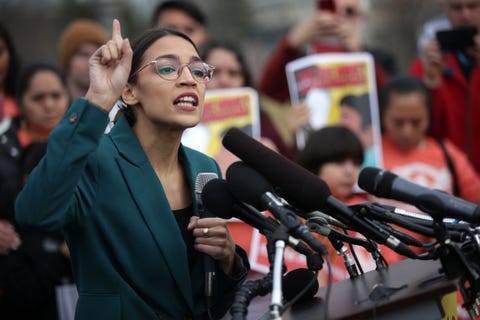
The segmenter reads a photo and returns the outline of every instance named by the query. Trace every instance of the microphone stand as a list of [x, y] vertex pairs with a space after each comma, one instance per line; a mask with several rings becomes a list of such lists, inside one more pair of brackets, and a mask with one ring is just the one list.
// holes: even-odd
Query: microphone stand
[[284, 264], [284, 255], [285, 245], [288, 240], [289, 235], [288, 230], [284, 225], [280, 225], [271, 236], [271, 239], [268, 240], [275, 244], [275, 250], [273, 268], [273, 273], [272, 290], [270, 308], [270, 318], [275, 320], [282, 319], [281, 316], [283, 303], [282, 302], [282, 277], [284, 273], [285, 269]]
[[[274, 270], [276, 255], [275, 247], [277, 240], [284, 241], [284, 245], [289, 236], [287, 230], [283, 225], [279, 225], [274, 231], [265, 235], [267, 239], [267, 250], [270, 267], [269, 273], [265, 277], [261, 279], [248, 281], [236, 292], [233, 303], [230, 309], [230, 313], [232, 316], [232, 320], [246, 320], [247, 308], [252, 298], [259, 295], [263, 296], [272, 291]], [[287, 268], [283, 265], [282, 266], [280, 277], [280, 300], [281, 298], [281, 278]], [[278, 284], [276, 289], [278, 291]], [[283, 252], [282, 257], [283, 259]]]
[[376, 266], [376, 270], [382, 270], [387, 268], [388, 266], [388, 264], [385, 259], [382, 255], [379, 248], [377, 247], [375, 242], [372, 241], [373, 244], [375, 244], [376, 248], [375, 250], [370, 252], [374, 261], [375, 261]]
[[312, 221], [314, 219], [312, 218], [307, 220], [307, 225], [311, 231], [327, 237], [334, 248], [337, 252], [337, 255], [342, 256], [344, 260], [344, 264], [348, 272], [351, 279], [355, 278], [359, 275], [357, 267], [353, 258], [348, 251], [347, 247], [345, 247], [342, 241], [334, 237], [331, 232], [332, 230], [328, 227], [324, 226]]
[[474, 230], [473, 237], [465, 243], [463, 248], [469, 249], [469, 253], [474, 257], [467, 257], [458, 246], [450, 238], [445, 225], [441, 218], [434, 218], [434, 229], [439, 245], [435, 252], [438, 256], [442, 265], [442, 269], [446, 276], [455, 276], [462, 275], [460, 287], [460, 291], [464, 300], [464, 306], [469, 313], [471, 319], [477, 319], [480, 313], [478, 307], [478, 295], [480, 291], [480, 275], [478, 271], [480, 269], [478, 265], [471, 265], [468, 261], [478, 261], [480, 249], [480, 238], [478, 232], [480, 230]]
[[309, 226], [310, 230], [324, 236], [328, 237], [333, 246], [337, 251], [338, 255], [343, 255], [344, 263], [349, 274], [350, 278], [355, 278], [358, 274], [358, 269], [359, 267], [362, 274], [363, 272], [360, 264], [357, 259], [358, 266], [355, 264], [355, 260], [345, 247], [344, 248], [343, 242], [347, 242], [349, 245], [352, 252], [354, 252], [352, 244], [358, 245], [364, 247], [371, 255], [376, 264], [376, 270], [385, 269], [388, 265], [380, 252], [376, 243], [371, 240], [366, 240], [350, 236], [347, 234], [343, 234], [327, 226], [329, 224], [326, 220], [318, 216], [312, 215], [307, 220], [307, 225]]
[[261, 279], [255, 280], [251, 280], [245, 283], [235, 294], [234, 301], [230, 309], [230, 313], [232, 317], [232, 320], [246, 320], [246, 314], [248, 313], [247, 308], [252, 298], [259, 295], [263, 296], [270, 292], [272, 288], [272, 270], [270, 269], [269, 273], [265, 277]]

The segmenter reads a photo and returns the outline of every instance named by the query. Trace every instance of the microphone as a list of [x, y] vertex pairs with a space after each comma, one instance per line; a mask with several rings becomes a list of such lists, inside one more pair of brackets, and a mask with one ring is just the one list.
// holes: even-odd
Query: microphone
[[310, 270], [305, 268], [299, 268], [289, 272], [284, 276], [282, 280], [283, 296], [286, 301], [292, 301], [293, 298], [297, 300], [294, 302], [301, 301], [305, 301], [314, 297], [317, 292], [319, 288], [318, 280], [316, 274]]
[[282, 191], [281, 196], [294, 206], [306, 211], [313, 211], [321, 209], [347, 225], [352, 225], [365, 235], [379, 243], [384, 244], [396, 252], [411, 258], [419, 258], [414, 252], [399, 240], [384, 230], [369, 223], [358, 216], [342, 202], [332, 196], [327, 184], [315, 175], [301, 166], [266, 147], [237, 128], [232, 128], [227, 131], [222, 141], [223, 145], [230, 151], [254, 169], [260, 172], [276, 187]]
[[328, 226], [327, 220], [320, 217], [312, 217], [307, 220], [307, 226], [309, 226], [310, 230], [328, 238], [331, 240], [337, 240], [351, 244], [360, 246], [364, 247], [367, 251], [372, 252], [376, 251], [376, 246], [369, 242], [363, 239], [348, 235], [349, 234], [344, 234]]
[[[315, 218], [311, 218], [307, 220], [307, 224], [312, 231], [327, 237], [337, 253], [337, 255], [342, 255], [344, 260], [344, 264], [350, 276], [350, 278], [354, 278], [358, 276], [358, 271], [357, 266], [353, 257], [348, 251], [347, 247], [344, 245], [343, 241], [353, 243], [349, 240], [353, 239], [356, 240], [358, 238], [351, 237], [347, 235], [343, 235], [337, 231], [330, 228], [326, 220], [322, 218], [317, 217]], [[368, 250], [373, 253], [376, 249], [373, 245], [366, 241], [363, 241], [370, 247]], [[342, 239], [342, 236], [347, 237]], [[347, 238], [349, 241], [345, 241]]]
[[[215, 274], [215, 262], [213, 258], [207, 254], [203, 254], [203, 260], [205, 276], [204, 280], [205, 290], [206, 303], [208, 308], [212, 306], [213, 302], [213, 282]], [[198, 204], [198, 210], [200, 219], [205, 217], [205, 209], [203, 204], [201, 195], [203, 190], [205, 186], [210, 180], [217, 179], [218, 175], [212, 172], [202, 172], [197, 175], [195, 183], [195, 197]]]
[[[271, 185], [263, 176], [242, 162], [238, 161], [229, 166], [226, 174], [228, 183], [234, 195], [241, 200], [261, 210], [267, 209], [275, 215], [287, 228], [293, 235], [305, 241], [314, 251], [319, 252], [323, 255], [329, 254], [326, 249], [320, 241], [311, 234], [307, 226], [302, 223], [296, 214], [284, 206], [280, 199], [274, 193]], [[244, 186], [245, 182], [249, 182], [247, 186]]]
[[475, 204], [453, 196], [441, 191], [426, 188], [401, 178], [389, 171], [371, 167], [366, 167], [360, 172], [359, 179], [359, 186], [368, 192], [379, 197], [392, 199], [408, 203], [427, 213], [435, 219], [440, 219], [445, 217], [449, 217], [474, 223], [480, 223], [480, 208]]
[[[214, 214], [224, 219], [229, 219], [233, 217], [236, 217], [251, 226], [257, 229], [266, 236], [274, 232], [280, 225], [277, 221], [265, 216], [260, 212], [254, 208], [238, 201], [232, 194], [226, 181], [221, 179], [213, 179], [208, 182], [203, 189], [201, 196], [205, 207]], [[301, 254], [308, 256], [312, 254], [312, 253], [303, 242], [291, 236], [288, 239], [288, 245]]]
[[[275, 187], [280, 189], [279, 195], [284, 198], [293, 206], [308, 211], [314, 211], [324, 207], [326, 199], [331, 193], [327, 185], [315, 175], [294, 162], [273, 151], [241, 131], [239, 128], [232, 128], [227, 131], [222, 141], [223, 145], [230, 151], [242, 160], [253, 169], [259, 172]], [[315, 201], [312, 203], [307, 203], [304, 198], [304, 194], [308, 195], [314, 194]]]
[[[380, 203], [362, 203], [350, 206], [354, 210], [361, 213], [364, 216], [372, 217], [373, 219], [382, 221], [388, 223], [397, 225], [412, 231], [416, 233], [424, 235], [428, 237], [435, 237], [434, 222], [432, 218], [428, 216], [406, 211], [392, 206], [379, 204]], [[449, 236], [454, 242], [464, 242], [467, 238], [469, 227], [469, 223], [452, 223], [453, 219], [443, 219]], [[420, 246], [424, 245], [418, 240], [404, 233], [397, 231], [394, 235], [398, 237], [403, 242], [410, 245]], [[381, 223], [383, 227], [387, 224]], [[407, 240], [405, 236], [411, 237]]]
[[302, 217], [306, 219], [315, 218], [324, 220], [326, 223], [345, 230], [349, 229], [350, 228], [336, 219], [322, 212], [318, 211], [314, 211], [309, 213], [308, 213], [303, 216]]

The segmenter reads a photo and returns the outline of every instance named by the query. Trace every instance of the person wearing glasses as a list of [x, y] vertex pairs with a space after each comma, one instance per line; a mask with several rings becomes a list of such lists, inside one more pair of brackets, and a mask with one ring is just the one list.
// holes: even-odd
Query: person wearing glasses
[[[199, 218], [199, 205], [195, 198], [195, 181], [199, 172], [221, 173], [217, 163], [205, 155], [183, 146], [180, 142], [183, 131], [199, 123], [202, 113], [206, 83], [212, 79], [213, 67], [201, 61], [197, 48], [187, 36], [174, 30], [157, 28], [146, 31], [131, 44], [122, 37], [118, 20], [113, 20], [112, 38], [90, 57], [90, 85], [86, 96], [75, 100], [60, 123], [50, 136], [46, 155], [34, 170], [16, 202], [16, 218], [21, 225], [63, 230], [70, 250], [74, 276], [78, 287], [77, 319], [220, 319], [230, 306], [234, 295], [250, 270], [245, 251], [234, 243], [224, 220], [219, 218]], [[213, 302], [208, 304], [205, 298], [203, 255], [211, 256], [215, 262], [215, 276]], [[125, 106], [121, 116], [109, 134], [103, 134], [109, 111], [120, 96]]]

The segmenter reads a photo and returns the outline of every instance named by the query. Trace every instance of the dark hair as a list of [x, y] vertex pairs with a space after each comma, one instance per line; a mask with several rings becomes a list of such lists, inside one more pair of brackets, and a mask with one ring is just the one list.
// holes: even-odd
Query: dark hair
[[364, 159], [364, 153], [362, 145], [357, 136], [349, 129], [343, 126], [328, 126], [314, 132], [308, 136], [305, 147], [299, 154], [297, 160], [299, 164], [308, 170], [317, 175], [320, 168], [326, 163], [342, 161], [348, 159], [352, 159], [356, 164], [360, 165]]
[[394, 93], [402, 95], [406, 95], [411, 93], [418, 92], [424, 96], [428, 112], [430, 117], [431, 103], [429, 89], [421, 79], [412, 76], [406, 75], [402, 75], [393, 78], [386, 82], [381, 91], [379, 97], [380, 114], [382, 118], [384, 113], [388, 107], [392, 93]]
[[4, 40], [10, 57], [8, 68], [6, 76], [4, 83], [4, 91], [6, 96], [14, 97], [16, 91], [15, 87], [17, 84], [17, 78], [20, 68], [20, 60], [16, 50], [9, 32], [0, 22], [0, 38]]
[[207, 21], [205, 14], [200, 10], [200, 8], [193, 3], [188, 1], [173, 0], [171, 1], [166, 1], [159, 3], [154, 11], [152, 18], [152, 27], [155, 27], [159, 16], [165, 11], [172, 9], [182, 11], [203, 26], [206, 27]]
[[371, 123], [371, 113], [370, 106], [369, 97], [368, 93], [360, 95], [348, 95], [343, 97], [340, 101], [340, 106], [349, 106], [360, 114], [362, 121], [362, 128], [363, 130], [369, 127]]
[[[136, 83], [137, 78], [136, 71], [140, 68], [145, 52], [150, 48], [153, 43], [159, 39], [169, 35], [177, 36], [182, 38], [189, 42], [194, 48], [199, 56], [200, 56], [198, 49], [192, 40], [188, 36], [181, 32], [176, 30], [165, 28], [153, 28], [146, 31], [136, 38], [132, 44], [133, 55], [132, 60], [132, 64], [129, 77], [128, 79], [128, 83]], [[132, 108], [125, 107], [126, 105], [125, 103], [122, 107], [123, 112], [129, 124], [132, 126], [136, 123], [136, 118]]]
[[236, 45], [230, 42], [226, 41], [217, 40], [213, 40], [208, 42], [201, 47], [201, 56], [204, 61], [208, 61], [208, 57], [212, 50], [217, 49], [224, 49], [233, 53], [238, 62], [239, 62], [244, 79], [244, 85], [247, 86], [252, 87], [253, 83], [250, 71], [247, 65], [246, 60], [241, 51]]
[[35, 62], [28, 65], [23, 69], [21, 70], [20, 75], [18, 79], [18, 83], [17, 87], [16, 98], [18, 105], [21, 106], [22, 104], [22, 98], [27, 90], [29, 89], [31, 82], [32, 78], [38, 73], [44, 71], [49, 71], [57, 75], [61, 82], [65, 88], [67, 87], [66, 80], [64, 75], [59, 68], [49, 63], [43, 62]]

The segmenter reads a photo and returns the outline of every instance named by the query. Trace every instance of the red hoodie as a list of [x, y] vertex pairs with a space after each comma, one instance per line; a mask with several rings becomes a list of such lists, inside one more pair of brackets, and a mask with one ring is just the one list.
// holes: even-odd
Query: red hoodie
[[[446, 67], [440, 87], [431, 91], [432, 106], [431, 135], [437, 138], [447, 138], [456, 145], [459, 149], [463, 150], [478, 173], [480, 173], [480, 124], [477, 122], [480, 121], [480, 66], [474, 64], [469, 82], [463, 73], [460, 65], [454, 55], [450, 54], [446, 56]], [[423, 67], [421, 59], [417, 58], [410, 67], [410, 74], [423, 79]]]

